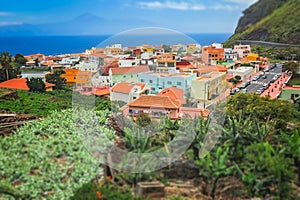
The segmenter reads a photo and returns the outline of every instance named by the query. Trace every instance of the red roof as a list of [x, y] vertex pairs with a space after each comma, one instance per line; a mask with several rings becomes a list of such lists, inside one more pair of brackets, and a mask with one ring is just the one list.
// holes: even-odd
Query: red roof
[[[29, 91], [29, 87], [28, 87], [26, 82], [28, 81], [24, 78], [14, 78], [16, 79], [11, 79], [7, 81], [3, 82], [0, 83], [0, 88], [9, 88], [14, 89], [25, 90]], [[50, 84], [52, 83], [45, 82], [45, 84], [46, 88], [55, 86], [55, 84]]]
[[111, 68], [112, 74], [116, 75], [117, 74], [132, 74], [137, 73], [148, 72], [150, 71], [148, 66], [140, 65], [142, 66], [127, 67]]
[[105, 89], [97, 90], [94, 92], [93, 92], [96, 96], [100, 96], [109, 95], [110, 93], [110, 89], [108, 88]]
[[173, 99], [173, 100], [177, 100], [182, 104], [186, 104], [186, 101], [184, 97], [184, 90], [178, 88], [174, 86], [173, 87], [167, 88], [161, 91], [158, 95], [159, 96], [167, 96]]
[[134, 87], [135, 86], [140, 86], [141, 88], [141, 90], [143, 90], [146, 84], [136, 83], [121, 82], [119, 83], [118, 83], [114, 86], [112, 87], [111, 91], [113, 92], [117, 92], [127, 94], [129, 94]]
[[175, 100], [167, 96], [146, 95], [145, 95], [141, 96], [137, 99], [132, 101], [129, 103], [129, 107], [133, 107], [148, 108], [157, 108], [174, 109], [178, 109], [180, 106], [180, 102]]

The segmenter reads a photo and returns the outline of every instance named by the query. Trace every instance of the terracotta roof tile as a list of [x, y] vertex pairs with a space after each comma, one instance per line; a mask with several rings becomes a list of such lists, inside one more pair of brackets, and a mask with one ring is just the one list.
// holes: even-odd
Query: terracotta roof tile
[[113, 92], [117, 92], [127, 94], [129, 94], [134, 87], [135, 86], [140, 86], [141, 88], [141, 90], [143, 90], [146, 84], [136, 83], [121, 82], [119, 83], [118, 83], [114, 86], [112, 87], [111, 91]]
[[180, 106], [180, 102], [173, 99], [167, 96], [162, 96], [148, 95], [145, 95], [141, 96], [137, 99], [132, 101], [129, 103], [129, 107], [136, 107], [149, 108], [153, 107], [153, 108], [157, 107], [155, 108], [175, 109], [178, 109]]
[[128, 67], [123, 67], [115, 68], [111, 68], [112, 74], [116, 75], [117, 74], [130, 74], [139, 73], [148, 72], [150, 71], [148, 66], [140, 65], [142, 66]]
[[[29, 88], [30, 87], [28, 87], [26, 82], [28, 81], [24, 78], [14, 78], [16, 79], [11, 79], [7, 81], [3, 82], [0, 83], [0, 88], [10, 88], [12, 89], [27, 90], [28, 92]], [[46, 82], [45, 83], [46, 88], [51, 87], [56, 85]]]
[[97, 90], [94, 92], [93, 93], [97, 96], [109, 95], [110, 93], [110, 89], [108, 88], [105, 89]]
[[176, 100], [180, 101], [181, 104], [186, 104], [186, 101], [184, 97], [184, 90], [178, 88], [174, 86], [173, 87], [167, 88], [161, 91], [158, 95], [159, 96], [167, 96], [173, 99], [174, 100]]

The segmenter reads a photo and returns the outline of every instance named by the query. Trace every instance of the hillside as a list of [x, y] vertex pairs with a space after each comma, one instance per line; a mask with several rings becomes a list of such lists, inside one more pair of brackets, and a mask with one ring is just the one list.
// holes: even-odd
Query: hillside
[[247, 9], [243, 12], [244, 14], [240, 19], [234, 34], [228, 39], [227, 43], [234, 43], [235, 40], [257, 40], [262, 41], [282, 43], [293, 44], [300, 44], [300, 4], [300, 0], [260, 0], [252, 5]]

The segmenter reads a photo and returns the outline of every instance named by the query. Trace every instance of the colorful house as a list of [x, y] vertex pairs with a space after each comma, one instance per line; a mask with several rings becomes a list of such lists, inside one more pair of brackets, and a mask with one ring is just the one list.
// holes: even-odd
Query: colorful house
[[146, 73], [141, 73], [139, 76], [139, 82], [148, 84], [149, 85], [151, 94], [156, 94], [160, 92], [161, 90], [174, 86], [183, 90], [186, 95], [190, 93], [191, 84], [192, 80], [196, 78], [196, 74], [192, 73], [174, 73], [172, 74], [166, 73], [148, 72]]
[[138, 98], [142, 95], [147, 94], [149, 93], [149, 89], [145, 84], [135, 83], [122, 82], [118, 83], [111, 88], [110, 96], [110, 100], [113, 101], [123, 101], [127, 103], [133, 100]]
[[[16, 79], [11, 79], [0, 83], [0, 88], [15, 89], [20, 90], [24, 90], [29, 91], [29, 87], [27, 85], [27, 79], [25, 78], [14, 78]], [[52, 91], [55, 84], [50, 84], [52, 83], [45, 82], [46, 91]]]
[[148, 72], [150, 71], [148, 66], [146, 65], [142, 65], [140, 66], [128, 67], [110, 68], [109, 72], [110, 80], [112, 80], [113, 85], [114, 84], [120, 82], [139, 82], [138, 79], [140, 73]]
[[223, 61], [224, 57], [224, 48], [216, 46], [205, 46], [202, 48], [202, 52], [201, 57], [202, 61], [206, 64], [212, 64], [214, 60], [215, 61]]
[[91, 83], [93, 73], [89, 71], [81, 71], [78, 69], [64, 69], [64, 71], [65, 73], [61, 75], [61, 77], [66, 79], [66, 84], [70, 85], [74, 85], [77, 87], [87, 86], [90, 85], [90, 81]]
[[173, 86], [169, 88], [167, 88], [163, 90], [159, 93], [156, 95], [161, 96], [167, 96], [173, 99], [174, 100], [178, 100], [181, 104], [182, 105], [186, 104], [186, 100], [184, 96], [184, 92], [183, 90], [178, 88], [174, 86]]
[[234, 45], [233, 52], [238, 54], [238, 57], [239, 59], [247, 57], [248, 54], [251, 53], [251, 49], [250, 45], [244, 45], [240, 44], [238, 45]]
[[168, 116], [172, 119], [176, 119], [180, 116], [179, 115], [180, 102], [173, 99], [167, 96], [146, 95], [142, 96], [139, 97], [139, 98], [132, 101], [128, 104], [129, 110], [129, 114], [133, 116], [136, 116], [141, 113], [148, 113], [151, 117], [156, 118], [164, 117]]
[[212, 72], [211, 73], [205, 74], [197, 78], [192, 81], [191, 90], [191, 97], [197, 100], [210, 100], [224, 92], [227, 88], [226, 73]]

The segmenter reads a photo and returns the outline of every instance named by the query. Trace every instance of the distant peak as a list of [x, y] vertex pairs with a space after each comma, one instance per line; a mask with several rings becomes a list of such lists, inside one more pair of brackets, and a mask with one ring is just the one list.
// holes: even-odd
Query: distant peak
[[84, 13], [84, 14], [77, 16], [79, 17], [74, 18], [75, 21], [79, 21], [77, 20], [83, 21], [98, 20], [102, 20], [102, 18], [94, 14], [90, 13]]

